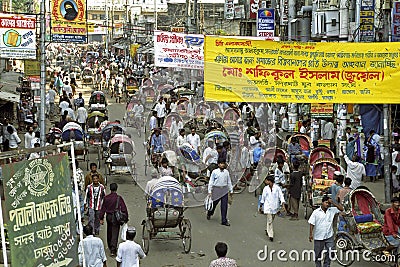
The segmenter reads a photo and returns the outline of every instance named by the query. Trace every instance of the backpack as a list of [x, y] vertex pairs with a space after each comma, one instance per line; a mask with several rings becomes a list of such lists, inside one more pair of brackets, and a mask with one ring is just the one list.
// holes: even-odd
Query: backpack
[[399, 162], [400, 164], [400, 152], [398, 152], [395, 159], [395, 162]]

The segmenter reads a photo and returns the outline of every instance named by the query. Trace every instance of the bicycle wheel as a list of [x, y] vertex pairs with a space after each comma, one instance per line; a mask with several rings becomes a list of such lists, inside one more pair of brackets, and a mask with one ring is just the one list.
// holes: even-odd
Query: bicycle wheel
[[207, 177], [203, 176], [198, 176], [200, 177], [196, 178], [194, 182], [193, 182], [195, 186], [193, 194], [193, 198], [197, 201], [200, 202], [204, 201], [205, 198], [208, 194], [208, 181]]

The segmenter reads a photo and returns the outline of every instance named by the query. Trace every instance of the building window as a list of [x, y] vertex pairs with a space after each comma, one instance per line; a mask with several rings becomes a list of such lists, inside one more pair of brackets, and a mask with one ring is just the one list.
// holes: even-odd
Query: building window
[[119, 20], [119, 15], [114, 15], [114, 20]]

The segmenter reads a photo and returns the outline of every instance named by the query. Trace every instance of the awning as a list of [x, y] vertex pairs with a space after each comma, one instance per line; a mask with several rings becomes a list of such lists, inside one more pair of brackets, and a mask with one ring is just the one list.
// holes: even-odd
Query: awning
[[18, 103], [19, 101], [20, 96], [19, 95], [7, 92], [0, 92], [0, 100], [2, 100], [10, 102]]

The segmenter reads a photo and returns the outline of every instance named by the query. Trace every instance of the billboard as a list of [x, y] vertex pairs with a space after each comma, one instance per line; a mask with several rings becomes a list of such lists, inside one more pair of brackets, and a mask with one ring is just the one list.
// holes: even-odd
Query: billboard
[[51, 3], [51, 36], [52, 42], [65, 43], [87, 43], [87, 15], [86, 4], [85, 0], [52, 0]]
[[341, 43], [339, 47], [336, 43], [312, 43], [264, 41], [247, 39], [227, 38], [215, 36], [205, 36], [205, 45], [204, 77], [205, 85], [205, 100], [210, 101], [237, 102], [266, 102], [289, 103], [350, 103], [373, 104], [389, 103], [396, 104], [400, 103], [400, 90], [397, 85], [400, 78], [400, 54], [397, 43], [380, 43], [378, 47], [375, 43]]
[[190, 69], [203, 69], [204, 65], [204, 35], [196, 34], [184, 34], [160, 31], [156, 31], [154, 37], [154, 57], [155, 65], [159, 67], [176, 67]]
[[36, 16], [7, 14], [1, 13], [0, 16], [0, 58], [26, 59], [36, 59]]
[[400, 40], [400, 2], [393, 2], [392, 19], [392, 41], [395, 42], [399, 42]]
[[374, 42], [375, 38], [374, 26], [375, 8], [375, 1], [373, 0], [361, 0], [360, 11], [359, 15], [360, 21], [360, 42]]
[[11, 253], [11, 262], [13, 266], [36, 266], [40, 267], [51, 266], [77, 266], [77, 246], [76, 231], [72, 195], [70, 171], [68, 157], [64, 154], [10, 164], [2, 168], [5, 188], [5, 203], [9, 219], [7, 226]]
[[225, 0], [224, 11], [224, 19], [225, 19], [229, 20], [234, 19], [234, 10], [235, 12], [234, 5], [234, 1], [232, 0]]
[[260, 37], [274, 37], [275, 29], [275, 10], [273, 9], [259, 9], [257, 13], [257, 36]]

